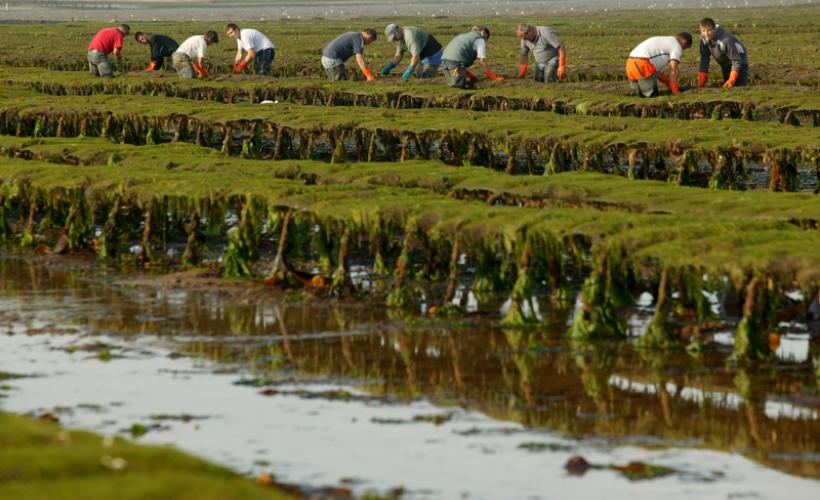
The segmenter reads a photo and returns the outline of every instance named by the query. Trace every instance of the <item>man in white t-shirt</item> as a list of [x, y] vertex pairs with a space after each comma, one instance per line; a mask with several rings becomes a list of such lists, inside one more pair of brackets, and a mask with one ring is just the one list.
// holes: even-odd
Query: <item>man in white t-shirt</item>
[[273, 44], [264, 34], [257, 30], [246, 28], [241, 29], [234, 23], [227, 24], [226, 35], [237, 40], [237, 50], [233, 72], [235, 74], [241, 74], [251, 61], [255, 61], [255, 74], [260, 75], [266, 75], [270, 76], [272, 63], [275, 57], [275, 49]]
[[[633, 94], [640, 97], [653, 97], [658, 96], [658, 80], [665, 84], [673, 94], [679, 93], [678, 67], [684, 50], [692, 46], [692, 36], [688, 33], [682, 32], [674, 36], [662, 36], [652, 37], [639, 44], [630, 54], [626, 64], [626, 71]], [[663, 71], [669, 66], [669, 75], [667, 76]]]
[[217, 33], [213, 31], [208, 31], [201, 35], [197, 35], [190, 37], [184, 41], [172, 55], [173, 64], [178, 76], [185, 79], [205, 78], [209, 76], [208, 72], [204, 64], [204, 59], [207, 52], [207, 47], [213, 43], [217, 43], [219, 39]]

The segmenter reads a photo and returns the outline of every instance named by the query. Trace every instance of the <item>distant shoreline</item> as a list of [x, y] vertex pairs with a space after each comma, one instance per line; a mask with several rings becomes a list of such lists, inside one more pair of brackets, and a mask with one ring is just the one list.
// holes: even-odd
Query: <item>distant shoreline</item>
[[760, 7], [783, 7], [815, 4], [804, 0], [786, 1], [785, 5], [771, 0], [719, 0], [715, 2], [706, 2], [709, 6], [680, 1], [672, 6], [659, 7], [656, 1], [636, 0], [594, 0], [586, 2], [574, 0], [524, 1], [513, 0], [507, 3], [488, 1], [458, 1], [445, 3], [430, 1], [398, 4], [383, 0], [353, 0], [343, 1], [317, 0], [308, 2], [245, 0], [230, 3], [226, 0], [134, 0], [122, 2], [115, 1], [57, 0], [36, 2], [32, 0], [0, 0], [0, 23], [86, 21], [203, 21], [227, 19], [265, 21], [286, 20], [351, 19], [365, 17], [373, 18], [393, 16], [404, 17], [451, 17], [458, 18], [482, 16], [505, 17], [523, 17], [537, 15], [581, 14], [585, 12], [620, 11], [635, 10], [649, 12], [660, 12], [672, 10], [699, 10], [703, 11]]

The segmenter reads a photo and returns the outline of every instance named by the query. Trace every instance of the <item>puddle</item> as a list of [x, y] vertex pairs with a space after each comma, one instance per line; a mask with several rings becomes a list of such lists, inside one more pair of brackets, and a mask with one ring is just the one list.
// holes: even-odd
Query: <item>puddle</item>
[[459, 320], [457, 324], [396, 320], [381, 309], [356, 304], [282, 300], [263, 288], [252, 294], [204, 287], [134, 285], [95, 263], [0, 255], [0, 411], [53, 415], [64, 425], [124, 436], [146, 443], [170, 444], [254, 477], [267, 473], [308, 490], [342, 485], [356, 493], [402, 491], [409, 498], [548, 498], [570, 490], [577, 496], [605, 495], [609, 498], [779, 497], [786, 490], [791, 498], [816, 498], [820, 474], [820, 389], [809, 357], [817, 351], [817, 331], [788, 337], [780, 362], [742, 369], [729, 363], [727, 349], [708, 345], [696, 356], [638, 350], [631, 343], [574, 345], [561, 339], [568, 312], [541, 308], [538, 313], [557, 327], [555, 331], [502, 330], [480, 319]]

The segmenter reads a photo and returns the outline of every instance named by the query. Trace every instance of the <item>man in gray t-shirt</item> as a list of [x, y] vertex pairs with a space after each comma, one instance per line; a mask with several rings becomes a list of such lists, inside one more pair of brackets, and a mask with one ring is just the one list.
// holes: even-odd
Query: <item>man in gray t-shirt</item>
[[516, 34], [521, 41], [520, 70], [518, 79], [525, 79], [528, 67], [529, 55], [532, 51], [536, 65], [534, 75], [534, 81], [551, 82], [566, 78], [566, 49], [556, 33], [550, 28], [543, 26], [535, 26], [527, 23], [523, 23], [518, 26]]
[[345, 62], [355, 55], [358, 66], [369, 82], [375, 80], [372, 70], [367, 67], [363, 54], [365, 45], [370, 44], [378, 38], [375, 29], [369, 28], [361, 32], [348, 32], [341, 35], [328, 44], [324, 49], [321, 61], [328, 77], [332, 81], [347, 80], [348, 78]]

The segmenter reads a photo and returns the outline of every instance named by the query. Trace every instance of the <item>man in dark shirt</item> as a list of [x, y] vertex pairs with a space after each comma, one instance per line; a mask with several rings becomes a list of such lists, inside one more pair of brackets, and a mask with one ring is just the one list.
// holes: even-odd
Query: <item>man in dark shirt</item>
[[717, 25], [713, 19], [705, 18], [700, 21], [700, 61], [698, 77], [698, 88], [704, 87], [708, 79], [710, 60], [713, 56], [721, 68], [725, 88], [744, 86], [748, 84], [749, 67], [748, 56], [745, 45], [730, 32]]
[[377, 34], [374, 29], [368, 28], [361, 32], [348, 32], [341, 35], [328, 44], [323, 51], [321, 62], [330, 81], [348, 80], [348, 76], [344, 65], [346, 61], [355, 55], [356, 61], [362, 73], [369, 82], [375, 80], [372, 70], [367, 67], [363, 54], [365, 46], [377, 40]]
[[146, 33], [142, 32], [137, 32], [134, 37], [138, 43], [150, 46], [151, 53], [150, 57], [151, 61], [145, 71], [154, 71], [163, 68], [165, 58], [170, 58], [177, 49], [179, 45], [174, 40], [167, 36], [159, 34]]

